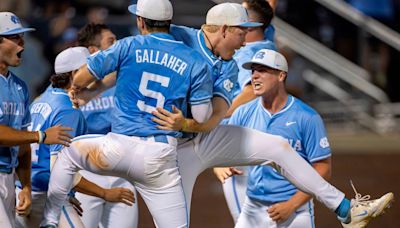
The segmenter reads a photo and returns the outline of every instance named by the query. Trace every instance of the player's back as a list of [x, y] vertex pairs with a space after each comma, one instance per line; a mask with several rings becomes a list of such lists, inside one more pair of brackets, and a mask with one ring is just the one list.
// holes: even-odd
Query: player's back
[[[113, 115], [112, 131], [116, 133], [133, 136], [171, 135], [177, 137], [181, 133], [174, 131], [166, 131], [158, 129], [153, 121], [151, 112], [157, 107], [163, 107], [171, 112], [173, 104], [186, 114], [189, 102], [193, 104], [204, 102], [211, 98], [211, 78], [204, 60], [197, 52], [183, 44], [183, 42], [177, 41], [170, 35], [165, 33], [154, 33], [149, 35], [129, 37], [119, 41], [113, 46], [90, 59], [88, 65], [92, 73], [104, 75], [113, 70], [118, 70], [115, 97], [115, 109]], [[102, 71], [105, 66], [99, 66], [107, 59], [111, 66]]]
[[106, 134], [111, 131], [111, 123], [112, 113], [114, 106], [114, 100], [115, 86], [102, 93], [99, 97], [97, 97], [90, 101], [85, 105], [80, 107], [80, 108], [83, 113], [87, 122], [88, 130], [88, 134]]
[[[49, 88], [31, 104], [30, 110], [32, 122], [31, 130], [36, 131], [44, 131], [48, 128], [59, 124], [65, 126], [73, 128], [73, 130], [68, 133], [74, 136], [78, 136], [84, 134], [86, 131], [86, 124], [82, 112], [78, 109], [72, 108], [72, 104], [65, 90], [57, 88]], [[31, 144], [32, 156], [32, 190], [37, 191], [47, 191], [50, 172], [50, 156], [62, 149], [62, 145]]]

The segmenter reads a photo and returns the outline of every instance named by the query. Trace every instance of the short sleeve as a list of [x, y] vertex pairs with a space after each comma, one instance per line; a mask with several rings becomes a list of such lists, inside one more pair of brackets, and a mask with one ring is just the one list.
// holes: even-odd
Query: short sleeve
[[107, 49], [96, 53], [87, 58], [87, 66], [92, 75], [99, 80], [103, 78], [110, 73], [116, 71], [119, 67], [130, 47], [130, 42], [128, 42], [133, 39], [126, 38], [118, 41], [113, 45]]

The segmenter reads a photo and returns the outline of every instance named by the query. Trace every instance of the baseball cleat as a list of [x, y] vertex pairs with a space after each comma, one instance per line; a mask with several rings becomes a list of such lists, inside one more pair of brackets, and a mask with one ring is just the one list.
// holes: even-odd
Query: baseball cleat
[[348, 224], [341, 223], [344, 228], [362, 228], [366, 227], [370, 220], [384, 213], [385, 209], [389, 208], [394, 199], [394, 194], [390, 192], [377, 199], [371, 200], [369, 195], [361, 196], [361, 194], [357, 192], [353, 184], [351, 183], [354, 190], [356, 194], [355, 199], [352, 199], [350, 212], [351, 222]]

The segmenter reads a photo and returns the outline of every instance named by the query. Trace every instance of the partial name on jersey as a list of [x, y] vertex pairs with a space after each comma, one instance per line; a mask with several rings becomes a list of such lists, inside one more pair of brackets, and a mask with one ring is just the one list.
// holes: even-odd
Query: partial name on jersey
[[14, 115], [18, 116], [19, 115], [23, 116], [25, 113], [25, 108], [24, 103], [20, 102], [2, 102], [2, 104], [0, 108], [0, 114], [3, 115]]
[[164, 53], [157, 50], [147, 49], [137, 49], [136, 52], [136, 62], [139, 63], [149, 63], [161, 65], [170, 69], [181, 75], [183, 75], [188, 65], [186, 62], [179, 58], [173, 55], [168, 53]]
[[101, 110], [105, 110], [110, 108], [114, 108], [114, 97], [112, 96], [108, 96], [106, 97], [100, 97], [93, 100], [92, 100], [85, 105], [81, 107], [80, 106], [81, 111], [88, 111]]

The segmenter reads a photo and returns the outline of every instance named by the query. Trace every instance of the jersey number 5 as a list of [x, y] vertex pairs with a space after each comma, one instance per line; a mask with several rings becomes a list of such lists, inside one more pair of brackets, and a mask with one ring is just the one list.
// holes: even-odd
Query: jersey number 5
[[[165, 97], [161, 92], [151, 90], [147, 88], [148, 86], [149, 81], [150, 81], [156, 82], [167, 88], [170, 82], [170, 78], [164, 76], [151, 73], [147, 72], [143, 72], [139, 88], [139, 90], [144, 96], [156, 99], [157, 103], [156, 102], [156, 107], [164, 107]], [[155, 107], [145, 104], [145, 101], [141, 100], [138, 100], [137, 105], [140, 110], [146, 112], [150, 113], [153, 111], [155, 111]]]

